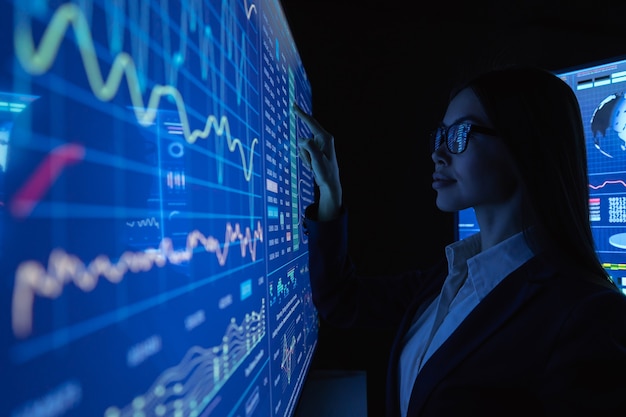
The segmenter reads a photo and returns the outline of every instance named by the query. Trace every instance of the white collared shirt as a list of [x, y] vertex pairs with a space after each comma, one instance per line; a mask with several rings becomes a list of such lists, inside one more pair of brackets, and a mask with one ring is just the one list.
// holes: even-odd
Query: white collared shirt
[[423, 366], [432, 355], [447, 339], [483, 298], [508, 275], [532, 257], [533, 253], [527, 245], [521, 232], [480, 253], [480, 232], [465, 239], [452, 243], [445, 248], [449, 271], [441, 292], [421, 315], [415, 317], [413, 323], [404, 338], [404, 346], [399, 363], [399, 379], [401, 415], [406, 416], [414, 381]]

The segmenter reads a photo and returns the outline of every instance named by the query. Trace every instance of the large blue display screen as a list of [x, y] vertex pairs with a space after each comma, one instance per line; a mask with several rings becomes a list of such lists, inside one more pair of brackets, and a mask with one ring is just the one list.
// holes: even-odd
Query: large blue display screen
[[15, 417], [56, 416], [292, 416], [317, 343], [318, 321], [310, 296], [307, 241], [300, 224], [304, 208], [314, 200], [313, 174], [299, 160], [295, 140], [309, 132], [290, 110], [294, 102], [311, 111], [311, 88], [279, 0], [158, 0], [3, 1], [0, 79], [0, 245], [2, 289], [0, 335], [0, 414]]

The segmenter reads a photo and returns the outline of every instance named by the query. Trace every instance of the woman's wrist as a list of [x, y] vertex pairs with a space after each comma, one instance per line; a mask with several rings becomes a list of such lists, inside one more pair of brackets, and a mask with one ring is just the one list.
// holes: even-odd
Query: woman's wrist
[[333, 190], [320, 188], [320, 196], [318, 206], [318, 221], [326, 221], [333, 220], [339, 217], [342, 203], [342, 191], [340, 186], [338, 189]]

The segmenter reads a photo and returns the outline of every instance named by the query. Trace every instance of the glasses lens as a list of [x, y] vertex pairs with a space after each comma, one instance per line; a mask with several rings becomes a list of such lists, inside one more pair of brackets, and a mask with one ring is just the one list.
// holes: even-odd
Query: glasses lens
[[438, 150], [444, 143], [449, 152], [453, 154], [457, 154], [462, 153], [466, 149], [468, 137], [472, 127], [472, 123], [462, 122], [464, 123], [454, 124], [449, 127], [441, 126], [431, 134], [431, 151], [433, 152]]
[[449, 129], [447, 137], [447, 147], [450, 152], [454, 154], [462, 153], [465, 149], [467, 144], [467, 138], [472, 124], [466, 123], [461, 123], [451, 126]]
[[431, 135], [431, 152], [435, 152], [436, 151], [440, 148], [443, 142], [443, 139], [445, 135], [445, 129], [442, 127], [438, 127]]

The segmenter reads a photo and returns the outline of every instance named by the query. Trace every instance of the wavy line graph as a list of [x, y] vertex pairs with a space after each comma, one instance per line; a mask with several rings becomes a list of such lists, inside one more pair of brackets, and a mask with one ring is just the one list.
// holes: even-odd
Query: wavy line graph
[[142, 95], [140, 79], [133, 58], [125, 52], [118, 53], [115, 57], [105, 81], [99, 65], [94, 43], [87, 19], [78, 6], [69, 2], [60, 6], [53, 15], [41, 38], [39, 45], [35, 46], [29, 19], [21, 19], [15, 26], [14, 38], [16, 55], [23, 68], [33, 75], [40, 75], [48, 71], [55, 60], [62, 41], [71, 27], [79, 41], [78, 46], [89, 85], [94, 95], [101, 101], [109, 101], [116, 96], [124, 77], [126, 81], [136, 119], [143, 126], [153, 125], [162, 98], [167, 97], [173, 100], [178, 113], [186, 141], [192, 145], [199, 138], [206, 139], [213, 130], [218, 137], [226, 136], [229, 151], [234, 152], [239, 149], [245, 179], [249, 182], [252, 175], [254, 150], [259, 138], [254, 138], [250, 145], [249, 154], [246, 158], [243, 142], [231, 135], [228, 117], [222, 116], [208, 115], [203, 130], [191, 129], [185, 102], [179, 90], [175, 86], [156, 84], [152, 89], [146, 105]]
[[291, 383], [291, 379], [293, 370], [293, 356], [295, 353], [296, 340], [294, 335], [292, 334], [289, 342], [285, 333], [283, 336], [282, 348], [281, 369], [286, 377], [286, 383], [284, 383], [283, 389]]
[[616, 184], [624, 186], [626, 189], [626, 181], [622, 180], [607, 180], [602, 183], [598, 185], [593, 186], [595, 185], [589, 184], [589, 188], [596, 190], [604, 187], [610, 184]]
[[207, 348], [195, 346], [188, 350], [179, 364], [164, 371], [145, 393], [133, 399], [130, 404], [120, 409], [113, 406], [105, 410], [104, 417], [114, 417], [146, 415], [165, 416], [199, 416], [221, 388], [230, 378], [265, 336], [266, 332], [265, 321], [265, 304], [263, 299], [260, 312], [247, 313], [240, 326], [232, 319], [227, 328], [220, 345]]
[[148, 218], [134, 221], [127, 221], [126, 224], [127, 226], [132, 228], [137, 227], [141, 228], [144, 227], [151, 227], [160, 228], [160, 225], [158, 221], [155, 217], [150, 217], [152, 218]]
[[[169, 16], [161, 15], [164, 21], [156, 25], [161, 27], [161, 37], [162, 41], [164, 70], [169, 84], [176, 85], [179, 69], [187, 58], [187, 44], [191, 33], [195, 33], [197, 37], [197, 55], [200, 61], [200, 68], [202, 80], [207, 80], [210, 62], [213, 61], [214, 52], [210, 47], [213, 42], [213, 34], [211, 28], [204, 20], [204, 4], [202, 0], [187, 0], [185, 7], [181, 9], [177, 30], [179, 37], [179, 46], [176, 52], [172, 52], [169, 20]], [[121, 0], [114, 2], [104, 2], [106, 12], [108, 41], [111, 54], [120, 53], [125, 40], [126, 17], [123, 12], [128, 4], [128, 21], [137, 22], [140, 33], [150, 33], [150, 3]], [[143, 91], [145, 83], [143, 75], [149, 64], [149, 38], [140, 36], [133, 36], [129, 40], [131, 50], [137, 67], [141, 86]], [[233, 44], [233, 37], [225, 30], [236, 27], [236, 17], [233, 13], [229, 13], [226, 2], [222, 2], [222, 8], [220, 24], [221, 32], [221, 44], [226, 46], [229, 58], [232, 56]], [[87, 21], [91, 21], [92, 8], [89, 1], [83, 1], [81, 5]], [[255, 4], [248, 5], [244, 0], [244, 9], [248, 22], [251, 18], [252, 12], [257, 10]], [[169, 10], [169, 0], [160, 0], [160, 10]], [[240, 49], [245, 52], [245, 39], [243, 36]], [[240, 61], [242, 65], [246, 62], [243, 53]], [[242, 80], [238, 79], [237, 84]]]
[[215, 254], [221, 267], [226, 263], [230, 245], [236, 241], [240, 242], [241, 254], [244, 258], [249, 251], [252, 261], [256, 260], [256, 244], [263, 241], [262, 223], [258, 221], [257, 228], [253, 231], [247, 227], [242, 231], [240, 225], [227, 223], [223, 247], [214, 236], [207, 237], [197, 230], [190, 232], [187, 237], [186, 247], [181, 250], [175, 250], [171, 239], [164, 238], [157, 249], [143, 252], [124, 252], [117, 261], [112, 261], [107, 255], [101, 255], [86, 264], [75, 255], [69, 254], [62, 249], [55, 249], [50, 253], [47, 268], [39, 262], [31, 260], [22, 262], [16, 271], [12, 302], [12, 325], [15, 336], [21, 338], [27, 337], [32, 333], [34, 300], [36, 295], [52, 299], [59, 297], [65, 286], [72, 282], [86, 293], [95, 288], [100, 277], [106, 278], [110, 283], [119, 283], [129, 271], [133, 273], [149, 271], [154, 267], [163, 267], [166, 263], [179, 264], [191, 260], [197, 247], [202, 247], [207, 252]]
[[248, 20], [250, 19], [253, 11], [257, 12], [256, 11], [256, 6], [253, 2], [249, 5], [248, 6], [247, 0], [244, 0], [244, 8], [246, 12], [246, 16]]

